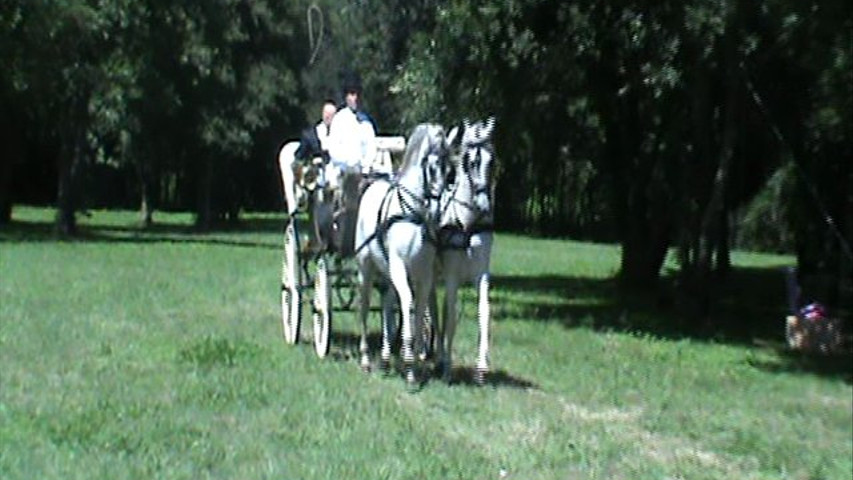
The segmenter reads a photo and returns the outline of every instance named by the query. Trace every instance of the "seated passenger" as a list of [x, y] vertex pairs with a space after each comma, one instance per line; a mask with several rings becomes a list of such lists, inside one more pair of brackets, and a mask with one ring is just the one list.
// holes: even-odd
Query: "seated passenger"
[[[299, 161], [309, 162], [316, 158], [321, 158], [328, 160], [328, 147], [327, 147], [329, 132], [336, 110], [335, 102], [327, 99], [322, 106], [321, 120], [312, 128], [307, 128], [303, 132], [299, 143], [293, 142], [285, 144], [280, 150], [278, 159], [286, 202], [287, 213], [291, 215], [295, 214], [298, 206], [298, 186], [297, 179], [294, 174]], [[318, 185], [323, 185], [323, 178], [317, 178]]]

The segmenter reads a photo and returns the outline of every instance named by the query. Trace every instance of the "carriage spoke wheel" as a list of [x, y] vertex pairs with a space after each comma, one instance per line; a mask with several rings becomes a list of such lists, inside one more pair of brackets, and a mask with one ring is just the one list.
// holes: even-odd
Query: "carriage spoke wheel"
[[321, 255], [317, 260], [314, 281], [313, 322], [314, 340], [315, 350], [318, 356], [322, 358], [326, 356], [329, 350], [331, 323], [331, 286], [329, 281], [329, 277], [327, 261], [325, 257]]
[[284, 249], [282, 263], [281, 294], [282, 319], [283, 333], [285, 340], [288, 344], [296, 344], [299, 338], [301, 309], [300, 286], [300, 267], [295, 219], [291, 219], [286, 226], [284, 234]]

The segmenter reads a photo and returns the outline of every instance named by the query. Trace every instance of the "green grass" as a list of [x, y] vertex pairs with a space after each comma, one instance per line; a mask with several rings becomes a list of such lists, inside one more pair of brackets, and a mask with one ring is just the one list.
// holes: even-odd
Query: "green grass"
[[788, 355], [779, 347], [784, 301], [780, 266], [793, 261], [787, 257], [736, 253], [736, 269], [714, 316], [724, 325], [749, 324], [733, 333], [701, 338], [669, 328], [677, 314], [654, 299], [623, 298], [609, 280], [619, 264], [618, 247], [498, 235], [493, 262], [493, 375], [488, 386], [477, 388], [468, 380], [475, 356], [476, 326], [472, 292], [467, 291], [456, 345], [457, 383], [428, 382], [418, 393], [408, 393], [401, 377], [360, 373], [354, 351], [356, 321], [352, 312], [336, 312], [331, 357], [320, 361], [307, 342], [291, 347], [281, 341], [278, 300], [281, 216], [250, 215], [244, 229], [194, 234], [188, 215], [159, 214], [156, 229], [137, 230], [133, 212], [96, 212], [81, 220], [82, 240], [57, 242], [51, 235], [50, 210], [17, 207], [13, 224], [0, 233], [0, 479], [241, 478], [299, 479], [502, 478], [533, 479], [853, 479], [853, 399], [850, 358], [818, 359]]

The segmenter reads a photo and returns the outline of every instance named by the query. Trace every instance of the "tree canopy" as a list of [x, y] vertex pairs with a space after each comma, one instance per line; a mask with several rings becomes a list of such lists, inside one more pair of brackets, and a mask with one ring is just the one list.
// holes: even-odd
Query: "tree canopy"
[[802, 271], [834, 277], [832, 298], [849, 306], [853, 267], [850, 246], [853, 235], [853, 8], [848, 1], [737, 0], [570, 2], [548, 0], [274, 1], [219, 0], [188, 2], [75, 0], [38, 2], [9, 0], [0, 5], [0, 59], [0, 118], [5, 152], [0, 179], [0, 220], [8, 222], [16, 202], [55, 203], [59, 231], [74, 233], [76, 211], [91, 206], [136, 206], [146, 224], [154, 221], [154, 209], [194, 210], [200, 228], [238, 217], [240, 210], [278, 210], [282, 201], [274, 159], [278, 145], [316, 119], [323, 99], [338, 99], [341, 74], [358, 71], [365, 82], [365, 103], [382, 132], [404, 134], [419, 121], [449, 124], [493, 114], [498, 118], [497, 226], [502, 230], [620, 242], [623, 256], [619, 277], [628, 286], [653, 285], [671, 248], [677, 252], [682, 286], [702, 304], [716, 275], [728, 269], [731, 245], [796, 252]]

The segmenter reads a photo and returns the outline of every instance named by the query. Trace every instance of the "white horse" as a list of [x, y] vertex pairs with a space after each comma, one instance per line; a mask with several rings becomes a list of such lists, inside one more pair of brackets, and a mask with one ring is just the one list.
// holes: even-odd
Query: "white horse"
[[444, 283], [445, 291], [444, 309], [438, 337], [437, 353], [438, 368], [443, 370], [444, 379], [450, 381], [452, 361], [452, 346], [458, 318], [457, 293], [461, 283], [471, 281], [478, 290], [479, 347], [476, 367], [475, 382], [482, 384], [489, 369], [490, 308], [489, 299], [490, 258], [493, 241], [493, 196], [492, 181], [493, 147], [491, 138], [495, 122], [493, 116], [484, 122], [464, 123], [459, 155], [455, 155], [455, 179], [441, 198], [439, 271]]
[[[406, 379], [411, 384], [415, 383], [413, 344], [416, 330], [420, 331], [433, 280], [440, 195], [444, 189], [449, 161], [449, 145], [455, 135], [455, 129], [446, 137], [442, 126], [427, 124], [416, 126], [408, 141], [400, 171], [394, 181], [378, 180], [368, 187], [361, 198], [355, 236], [356, 257], [359, 269], [360, 293], [360, 316], [362, 331], [360, 346], [362, 369], [370, 369], [367, 340], [367, 319], [373, 282], [378, 275], [389, 281], [395, 290], [387, 289], [383, 295], [383, 341], [381, 354], [383, 367], [390, 364], [392, 332], [395, 323], [393, 319], [394, 291], [399, 299], [402, 316], [402, 338], [401, 353], [405, 367]], [[414, 319], [411, 311], [414, 303]]]

